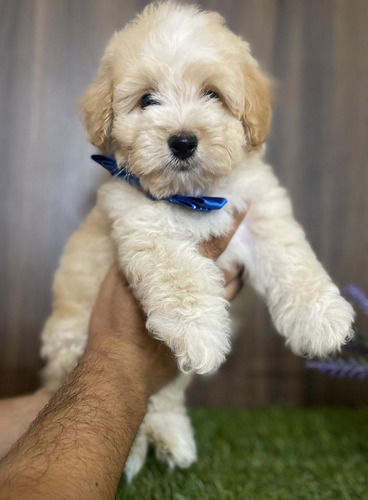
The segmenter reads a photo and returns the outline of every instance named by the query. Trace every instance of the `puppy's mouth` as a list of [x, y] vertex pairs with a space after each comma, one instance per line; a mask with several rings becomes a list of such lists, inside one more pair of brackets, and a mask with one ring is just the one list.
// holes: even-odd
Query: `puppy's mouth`
[[171, 157], [165, 164], [165, 169], [171, 169], [172, 171], [180, 173], [191, 172], [196, 168], [199, 166], [198, 162], [195, 158], [185, 159], [179, 159], [175, 157]]

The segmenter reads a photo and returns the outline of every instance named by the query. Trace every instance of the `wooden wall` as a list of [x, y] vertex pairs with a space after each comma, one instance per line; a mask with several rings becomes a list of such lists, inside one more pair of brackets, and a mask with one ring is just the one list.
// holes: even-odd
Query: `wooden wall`
[[[0, 0], [0, 390], [0, 396], [20, 393], [36, 387], [39, 367], [39, 333], [50, 308], [50, 283], [64, 244], [94, 202], [96, 189], [105, 174], [88, 160], [93, 148], [87, 142], [77, 114], [77, 102], [94, 76], [105, 45], [113, 31], [120, 28], [148, 2], [128, 0]], [[368, 2], [364, 0], [255, 0], [231, 1], [202, 1], [204, 7], [220, 11], [226, 18], [230, 27], [249, 41], [255, 55], [277, 82], [277, 98], [267, 156], [294, 201], [296, 217], [304, 226], [314, 249], [339, 286], [351, 281], [368, 290]], [[238, 407], [283, 402], [301, 404], [324, 403], [362, 403], [368, 386], [361, 383], [332, 381], [303, 369], [303, 361], [291, 354], [273, 330], [265, 307], [250, 289], [247, 302], [248, 319], [227, 363], [215, 378], [197, 380], [190, 393], [192, 403]]]

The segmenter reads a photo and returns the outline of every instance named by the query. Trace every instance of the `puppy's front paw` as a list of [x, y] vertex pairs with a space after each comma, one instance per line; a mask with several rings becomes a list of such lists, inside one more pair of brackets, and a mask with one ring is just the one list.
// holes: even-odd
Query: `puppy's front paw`
[[199, 374], [207, 374], [215, 372], [224, 361], [230, 349], [230, 320], [227, 308], [227, 301], [220, 297], [204, 297], [202, 301], [206, 304], [206, 308], [191, 308], [190, 314], [184, 315], [179, 312], [175, 321], [165, 319], [161, 316], [152, 315], [147, 318], [147, 329], [152, 332], [154, 336], [165, 342], [173, 352], [177, 360], [180, 370], [185, 373], [195, 372]]
[[230, 350], [230, 321], [227, 309], [223, 308], [219, 314], [215, 314], [213, 310], [195, 320], [193, 319], [185, 328], [181, 330], [180, 335], [175, 338], [172, 347], [174, 353], [177, 359], [178, 365], [181, 371], [185, 373], [191, 372], [195, 372], [199, 374], [209, 374], [215, 372], [225, 360], [227, 355]]
[[323, 357], [332, 354], [337, 351], [352, 338], [353, 334], [352, 325], [354, 318], [354, 311], [351, 305], [344, 299], [340, 295], [336, 287], [330, 288], [317, 299], [301, 306], [292, 315], [288, 314], [285, 317], [289, 323], [287, 326], [288, 333], [286, 333], [287, 343], [296, 354], [312, 357], [314, 356]]
[[176, 341], [174, 350], [180, 370], [185, 373], [195, 372], [199, 374], [207, 374], [214, 373], [224, 361], [230, 349], [230, 343], [228, 337], [225, 333], [215, 333], [205, 329], [200, 331], [196, 329], [195, 332], [188, 333], [179, 340]]

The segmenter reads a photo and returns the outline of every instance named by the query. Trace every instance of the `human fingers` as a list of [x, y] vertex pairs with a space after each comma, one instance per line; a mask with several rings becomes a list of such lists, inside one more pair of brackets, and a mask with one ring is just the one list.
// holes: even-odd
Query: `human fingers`
[[241, 276], [243, 272], [244, 267], [240, 264], [235, 264], [230, 270], [226, 270], [228, 269], [222, 271], [223, 273], [225, 285], [226, 286], [232, 281], [237, 278]]
[[238, 294], [242, 288], [243, 284], [242, 280], [240, 276], [238, 276], [235, 278], [226, 285], [224, 289], [224, 298], [229, 302], [233, 300]]
[[238, 212], [234, 212], [233, 217], [233, 223], [232, 227], [229, 232], [225, 235], [220, 237], [214, 237], [207, 241], [201, 244], [200, 251], [205, 257], [215, 260], [224, 252], [239, 226], [242, 222], [246, 214], [247, 210], [245, 210]]

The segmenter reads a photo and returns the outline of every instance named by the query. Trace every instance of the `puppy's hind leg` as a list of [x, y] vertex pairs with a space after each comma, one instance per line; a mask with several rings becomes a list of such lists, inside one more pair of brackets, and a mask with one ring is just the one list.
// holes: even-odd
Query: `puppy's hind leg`
[[190, 382], [192, 376], [180, 375], [171, 383], [150, 398], [147, 413], [132, 448], [125, 466], [125, 473], [129, 481], [138, 473], [144, 464], [149, 444], [153, 445], [157, 458], [168, 465], [171, 470], [175, 467], [186, 468], [193, 464], [197, 457], [196, 446], [190, 420], [186, 412], [184, 391]]
[[42, 345], [41, 354], [47, 363], [43, 373], [44, 377], [44, 383], [50, 391], [56, 391], [75, 367], [84, 351], [88, 333], [89, 318], [102, 281], [105, 276], [115, 257], [113, 243], [109, 236], [109, 226], [98, 208], [94, 208], [79, 229], [72, 235], [67, 244], [53, 283], [53, 307], [52, 314], [46, 322], [42, 335]]
[[186, 468], [196, 461], [197, 455], [192, 426], [185, 407], [185, 391], [190, 382], [192, 377], [188, 375], [181, 374], [171, 383], [164, 388], [158, 393], [151, 397], [148, 406], [148, 410], [145, 420], [145, 429], [149, 442], [153, 444], [157, 458], [161, 461], [167, 463], [170, 468], [178, 467], [182, 468]]
[[135, 476], [139, 473], [145, 463], [148, 450], [149, 441], [145, 431], [145, 427], [143, 422], [137, 434], [124, 467], [124, 472], [128, 483], [130, 483]]

